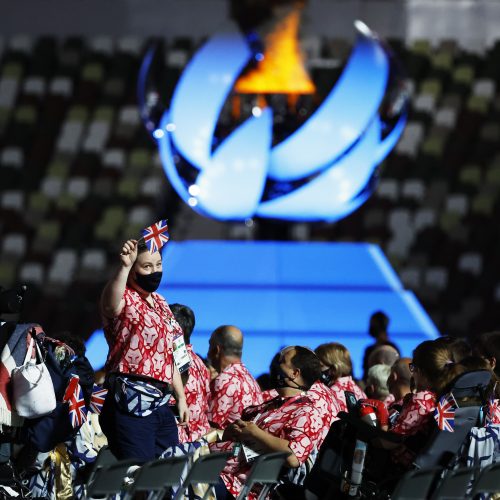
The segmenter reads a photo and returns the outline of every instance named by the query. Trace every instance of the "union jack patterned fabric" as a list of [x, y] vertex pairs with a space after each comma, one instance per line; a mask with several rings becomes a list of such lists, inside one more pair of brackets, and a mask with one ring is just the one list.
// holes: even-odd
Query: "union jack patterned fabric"
[[103, 316], [104, 331], [109, 348], [109, 352], [106, 364], [106, 372], [111, 373], [133, 374], [152, 378], [156, 380], [168, 383], [172, 382], [174, 366], [173, 355], [173, 336], [182, 335], [182, 331], [175, 319], [167, 303], [162, 296], [152, 292], [153, 308], [135, 290], [126, 287], [123, 297], [125, 305], [119, 316], [111, 320]]
[[225, 368], [211, 383], [211, 396], [210, 396], [208, 417], [209, 421], [214, 423], [217, 427], [222, 429], [239, 418], [245, 408], [254, 405], [261, 404], [263, 401], [261, 390], [254, 378], [248, 371], [241, 361], [240, 363], [234, 363]]
[[93, 390], [90, 402], [90, 411], [100, 415], [108, 390], [109, 389], [105, 389], [95, 383], [93, 386]]
[[87, 408], [82, 389], [79, 383], [79, 377], [73, 374], [68, 384], [63, 400], [69, 404], [69, 416], [73, 428], [78, 428], [87, 420]]
[[159, 389], [145, 381], [133, 380], [127, 377], [116, 377], [115, 399], [121, 408], [136, 416], [143, 417], [150, 415], [153, 411], [167, 403], [171, 397], [171, 393], [164, 393]]
[[452, 394], [450, 393], [441, 397], [436, 406], [434, 413], [434, 417], [437, 423], [439, 429], [442, 431], [454, 432], [454, 423], [455, 411], [457, 407], [456, 402]]
[[486, 410], [485, 419], [487, 424], [500, 424], [500, 413], [499, 400], [492, 397], [489, 401]]
[[430, 430], [432, 423], [432, 419], [436, 404], [436, 396], [432, 391], [425, 390], [405, 396], [401, 410], [391, 430], [396, 433], [403, 435], [413, 435], [421, 431], [426, 432]]
[[367, 397], [360, 387], [354, 381], [351, 376], [347, 376], [339, 378], [330, 385], [330, 388], [333, 393], [341, 412], [342, 411], [347, 412], [347, 406], [344, 391], [348, 391], [352, 392], [355, 396], [357, 400], [366, 399]]
[[165, 244], [169, 241], [169, 236], [168, 229], [167, 220], [161, 220], [148, 227], [142, 231], [142, 236], [147, 247], [150, 253], [158, 252], [162, 247]]
[[[248, 421], [253, 420], [258, 427], [277, 437], [287, 440], [290, 448], [301, 465], [305, 463], [316, 448], [316, 445], [321, 438], [321, 433], [324, 426], [322, 416], [308, 395], [299, 395], [288, 398], [276, 398], [260, 405], [247, 408], [243, 413], [242, 420]], [[251, 470], [251, 464], [247, 463], [241, 453], [236, 457], [230, 457], [221, 475], [223, 481], [227, 489], [233, 496], [237, 497]], [[231, 451], [234, 445], [234, 441], [224, 441], [209, 445], [212, 452]], [[257, 497], [258, 493], [252, 490], [248, 498], [253, 499]]]

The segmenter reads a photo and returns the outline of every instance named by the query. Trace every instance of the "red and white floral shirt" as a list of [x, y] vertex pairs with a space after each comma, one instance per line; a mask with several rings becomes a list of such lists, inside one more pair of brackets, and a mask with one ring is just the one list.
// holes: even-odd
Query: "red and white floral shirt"
[[495, 399], [492, 401], [490, 401], [486, 407], [487, 408], [488, 420], [489, 425], [496, 425], [500, 424], [500, 403], [499, 399]]
[[[301, 394], [288, 398], [276, 398], [260, 405], [248, 408], [243, 412], [242, 419], [248, 421], [252, 420], [260, 428], [275, 436], [288, 441], [290, 449], [300, 463], [304, 463], [315, 448], [323, 426], [321, 415], [308, 395]], [[221, 473], [221, 477], [227, 489], [236, 498], [247, 478], [252, 465], [247, 463], [240, 451], [239, 457], [230, 457], [225, 468]], [[211, 451], [228, 451], [233, 450], [234, 441], [225, 441], [210, 445]], [[253, 499], [253, 494], [248, 497]]]
[[334, 398], [335, 398], [340, 409], [339, 411], [347, 412], [347, 406], [344, 391], [348, 391], [353, 392], [357, 400], [363, 399], [367, 399], [366, 394], [362, 390], [354, 381], [351, 376], [345, 376], [337, 379], [330, 387], [334, 394]]
[[105, 368], [108, 373], [117, 372], [125, 374], [132, 374], [151, 378], [168, 383], [172, 382], [174, 366], [174, 362], [172, 353], [174, 336], [182, 335], [182, 331], [175, 319], [165, 299], [157, 293], [152, 293], [153, 306], [149, 305], [133, 288], [126, 287], [123, 297], [125, 304], [122, 311], [115, 319], [104, 318], [104, 332], [109, 347], [109, 351]]
[[246, 407], [261, 404], [263, 401], [261, 390], [256, 381], [243, 364], [242, 362], [234, 363], [225, 368], [211, 383], [211, 392], [209, 404], [208, 420], [218, 427], [222, 429], [239, 418]]
[[279, 395], [276, 389], [267, 389], [269, 390], [262, 391], [263, 402], [266, 402], [279, 396]]
[[321, 416], [323, 424], [323, 428], [320, 434], [317, 446], [318, 451], [323, 442], [333, 422], [338, 420], [337, 414], [340, 410], [340, 405], [330, 389], [326, 385], [319, 381], [316, 381], [311, 387], [307, 393], [307, 395], [313, 402]]
[[179, 431], [179, 439], [181, 443], [194, 441], [209, 432], [210, 426], [207, 415], [210, 392], [210, 374], [208, 369], [198, 355], [194, 353], [191, 344], [186, 345], [191, 361], [189, 369], [189, 377], [184, 389], [187, 404], [189, 411], [189, 423], [187, 427], [178, 427]]
[[407, 436], [415, 434], [420, 431], [424, 432], [428, 431], [433, 420], [433, 415], [436, 405], [436, 394], [430, 391], [425, 390], [412, 394], [408, 394], [404, 399], [402, 409], [393, 426], [390, 430], [395, 433]]

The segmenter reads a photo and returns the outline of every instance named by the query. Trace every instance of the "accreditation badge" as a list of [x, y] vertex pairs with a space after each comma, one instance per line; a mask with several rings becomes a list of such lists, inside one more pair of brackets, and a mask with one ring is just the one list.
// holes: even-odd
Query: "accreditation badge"
[[190, 357], [186, 347], [183, 335], [179, 335], [173, 339], [173, 353], [174, 361], [178, 369], [179, 373], [182, 373], [189, 369], [190, 363]]

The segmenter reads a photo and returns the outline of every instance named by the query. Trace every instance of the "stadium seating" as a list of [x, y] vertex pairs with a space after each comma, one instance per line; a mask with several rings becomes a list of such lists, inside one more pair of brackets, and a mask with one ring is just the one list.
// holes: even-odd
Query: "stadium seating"
[[[0, 60], [0, 172], [2, 187], [0, 198], [0, 283], [5, 286], [28, 281], [57, 310], [64, 309], [68, 290], [103, 285], [122, 239], [133, 236], [157, 216], [168, 216], [175, 234], [177, 216], [184, 220], [179, 199], [164, 176], [155, 145], [142, 126], [136, 103], [135, 86], [140, 63], [149, 41], [135, 38], [66, 38], [17, 36], [7, 40]], [[398, 145], [381, 167], [381, 181], [374, 196], [355, 213], [335, 224], [293, 225], [258, 223], [251, 227], [231, 223], [216, 235], [228, 238], [279, 238], [348, 241], [368, 241], [380, 244], [406, 285], [413, 289], [443, 333], [459, 335], [493, 328], [500, 317], [497, 251], [500, 246], [496, 221], [500, 211], [500, 98], [497, 94], [500, 77], [499, 42], [481, 55], [469, 53], [450, 40], [435, 46], [423, 39], [406, 46], [396, 39], [389, 42], [407, 70], [411, 100], [408, 124]], [[327, 93], [351, 50], [347, 40], [311, 38], [303, 42], [320, 95]], [[165, 68], [160, 77], [166, 100], [197, 45], [193, 40], [182, 38], [165, 41], [162, 46]], [[96, 297], [84, 294], [82, 306], [97, 324]], [[75, 318], [67, 318], [66, 328], [86, 337], [91, 333]], [[196, 236], [196, 230], [207, 236], [197, 219], [190, 230], [180, 229], [178, 237]], [[221, 123], [230, 119], [231, 108], [224, 109]], [[26, 319], [37, 320], [34, 310], [26, 309]], [[49, 318], [45, 328], [50, 331], [58, 322]], [[72, 255], [59, 270], [61, 255]], [[240, 111], [246, 109], [243, 98]]]

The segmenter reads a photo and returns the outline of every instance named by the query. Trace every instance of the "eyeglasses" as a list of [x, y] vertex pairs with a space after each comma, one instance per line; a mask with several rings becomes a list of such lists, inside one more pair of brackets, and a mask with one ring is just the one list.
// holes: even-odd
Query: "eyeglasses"
[[417, 370], [418, 367], [413, 363], [409, 363], [408, 367], [409, 367], [410, 372], [413, 373]]

